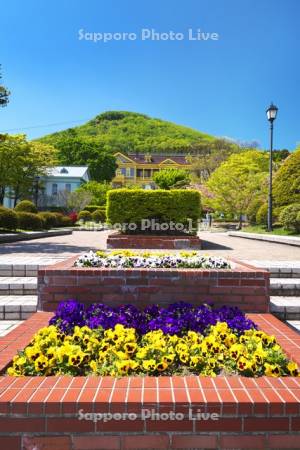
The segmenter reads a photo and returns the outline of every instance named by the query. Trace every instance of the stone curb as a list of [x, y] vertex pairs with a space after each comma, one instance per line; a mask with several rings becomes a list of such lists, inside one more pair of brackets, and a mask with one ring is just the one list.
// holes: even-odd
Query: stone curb
[[31, 232], [25, 233], [27, 232], [16, 234], [6, 234], [0, 235], [0, 244], [3, 243], [18, 242], [16, 241], [30, 240], [49, 237], [58, 236], [69, 235], [73, 233], [73, 229], [64, 229], [62, 230], [52, 230], [40, 232]]
[[230, 232], [229, 231], [228, 236], [235, 237], [239, 237], [247, 239], [259, 240], [269, 242], [288, 245], [296, 246], [300, 247], [300, 238], [296, 237], [289, 236], [267, 235], [257, 233], [237, 232], [233, 231], [235, 232]]

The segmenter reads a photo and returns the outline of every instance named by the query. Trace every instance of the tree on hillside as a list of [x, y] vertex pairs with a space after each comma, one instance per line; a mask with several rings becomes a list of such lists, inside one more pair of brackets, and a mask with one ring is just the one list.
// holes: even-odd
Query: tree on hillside
[[277, 172], [274, 178], [273, 188], [273, 192], [274, 204], [277, 206], [281, 206], [288, 205], [294, 203], [300, 203], [300, 146], [295, 152], [290, 155], [283, 163]]
[[266, 197], [267, 187], [268, 165], [268, 155], [264, 152], [253, 150], [244, 152], [231, 155], [228, 160], [222, 163], [213, 173], [206, 184], [208, 189], [213, 194], [213, 198], [209, 199], [208, 203], [215, 209], [231, 215], [237, 215], [240, 219], [240, 227], [242, 214], [246, 214], [248, 209], [253, 202]]
[[25, 135], [17, 135], [13, 136], [7, 135], [1, 135], [0, 146], [0, 204], [3, 204], [4, 196], [9, 192], [10, 197], [14, 199], [14, 204], [19, 199], [27, 196], [31, 196], [34, 188], [35, 177], [45, 174], [47, 169], [55, 164], [55, 149], [51, 146], [35, 142], [27, 142]]
[[0, 67], [0, 107], [6, 107], [9, 101], [10, 91], [5, 87], [1, 84], [2, 75], [1, 74], [1, 64]]
[[186, 170], [180, 169], [171, 168], [167, 169], [164, 169], [154, 174], [153, 180], [161, 189], [165, 189], [169, 190], [173, 188], [182, 188], [187, 187], [190, 183], [190, 176]]
[[105, 205], [106, 203], [106, 195], [109, 190], [112, 189], [111, 185], [108, 183], [100, 183], [96, 181], [90, 181], [88, 182], [83, 184], [76, 190], [78, 191], [89, 192], [91, 195], [91, 201], [90, 199], [91, 204], [96, 205]]
[[72, 137], [65, 137], [61, 139], [54, 144], [58, 151], [58, 159], [62, 164], [69, 165], [88, 165], [90, 173], [92, 179], [99, 182], [111, 181], [115, 174], [117, 166], [115, 158], [112, 153], [105, 150], [98, 141], [70, 136]]
[[236, 144], [225, 139], [216, 139], [213, 141], [207, 142], [205, 141], [201, 142], [196, 145], [192, 146], [193, 155], [186, 157], [192, 166], [192, 175], [193, 181], [202, 183], [206, 182], [213, 172], [232, 154], [243, 150]]

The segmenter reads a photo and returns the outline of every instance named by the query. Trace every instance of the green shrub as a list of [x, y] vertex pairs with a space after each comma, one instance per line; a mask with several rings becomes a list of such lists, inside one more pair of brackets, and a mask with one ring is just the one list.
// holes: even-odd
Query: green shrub
[[300, 201], [300, 148], [299, 148], [287, 158], [285, 159], [283, 163], [279, 169], [276, 173], [274, 179], [273, 187], [274, 203], [277, 206], [284, 206], [292, 204], [299, 203]]
[[39, 218], [40, 216], [45, 222], [46, 228], [49, 229], [53, 228], [58, 226], [58, 221], [56, 213], [48, 212], [42, 212], [38, 213]]
[[[158, 223], [172, 222], [186, 226], [191, 223], [195, 229], [201, 213], [201, 202], [199, 192], [194, 190], [142, 190], [116, 189], [108, 192], [107, 219], [110, 224], [122, 224], [124, 232], [130, 231], [127, 224], [135, 224], [137, 228], [135, 231], [141, 230], [142, 221], [146, 219], [153, 219]], [[143, 230], [150, 233], [152, 230]]]
[[268, 205], [266, 202], [259, 207], [257, 212], [256, 215], [256, 223], [260, 225], [267, 225], [268, 209]]
[[36, 207], [33, 202], [32, 202], [28, 200], [22, 200], [16, 205], [15, 210], [16, 211], [32, 213], [36, 213], [38, 212]]
[[296, 203], [288, 206], [283, 209], [280, 215], [280, 221], [284, 228], [288, 230], [292, 230], [298, 232], [300, 232], [300, 203]]
[[95, 211], [99, 209], [101, 209], [103, 208], [98, 205], [88, 205], [84, 207], [84, 211], [89, 211], [87, 212], [93, 213]]
[[82, 211], [80, 211], [78, 215], [78, 220], [82, 220], [84, 222], [91, 221], [92, 219], [92, 213], [88, 211], [84, 210]]
[[37, 214], [26, 212], [24, 212], [20, 211], [22, 212], [17, 212], [17, 215], [19, 224], [19, 228], [26, 230], [41, 230], [46, 228], [46, 223], [44, 219]]
[[106, 218], [106, 214], [105, 211], [101, 210], [102, 209], [98, 209], [92, 213], [92, 220], [96, 222], [105, 222]]
[[60, 226], [65, 227], [73, 226], [73, 222], [71, 218], [71, 217], [64, 215], [63, 215], [60, 220]]
[[57, 213], [52, 213], [56, 220], [56, 227], [61, 227], [72, 226], [73, 224], [71, 217], [61, 214], [63, 213], [55, 212]]
[[18, 220], [17, 213], [14, 211], [8, 208], [2, 207], [0, 207], [0, 228], [6, 229], [9, 230], [14, 230], [19, 227], [18, 226]]
[[256, 199], [252, 201], [248, 207], [246, 212], [247, 216], [248, 222], [252, 224], [256, 224], [257, 222], [257, 221], [256, 217], [259, 209], [262, 205], [262, 203], [261, 199]]

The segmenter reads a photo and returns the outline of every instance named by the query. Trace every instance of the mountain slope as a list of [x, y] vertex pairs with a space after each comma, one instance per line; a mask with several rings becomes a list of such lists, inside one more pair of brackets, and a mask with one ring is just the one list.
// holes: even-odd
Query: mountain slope
[[114, 152], [118, 151], [129, 152], [188, 152], [193, 150], [201, 143], [214, 140], [214, 137], [196, 130], [169, 122], [159, 119], [154, 118], [138, 113], [122, 111], [108, 111], [97, 116], [86, 124], [44, 136], [39, 141], [61, 147], [63, 141], [72, 139], [82, 141], [95, 142], [99, 145], [99, 149]]

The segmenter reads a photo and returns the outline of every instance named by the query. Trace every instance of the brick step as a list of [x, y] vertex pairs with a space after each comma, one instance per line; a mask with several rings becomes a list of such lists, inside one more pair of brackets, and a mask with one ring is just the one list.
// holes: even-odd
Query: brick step
[[30, 316], [37, 311], [37, 295], [2, 295], [0, 298], [0, 320], [22, 320], [26, 319]]
[[64, 256], [60, 257], [55, 256], [51, 257], [40, 256], [34, 257], [23, 257], [21, 258], [17, 256], [6, 257], [4, 258], [0, 254], [0, 277], [30, 277], [37, 276], [38, 269], [55, 263], [67, 259]]
[[0, 295], [15, 295], [19, 296], [20, 295], [36, 295], [37, 289], [37, 277], [0, 277]]
[[270, 312], [275, 315], [279, 318], [284, 320], [291, 319], [295, 320], [300, 319], [300, 297], [286, 296], [271, 296], [270, 301]]
[[270, 295], [273, 296], [284, 296], [282, 297], [290, 296], [295, 297], [300, 296], [300, 278], [271, 278], [270, 281]]
[[254, 266], [268, 270], [271, 278], [300, 278], [300, 262], [295, 260], [296, 261], [269, 261], [253, 260], [244, 261]]

